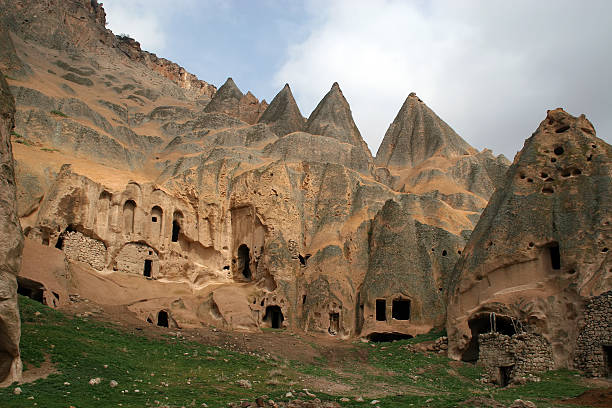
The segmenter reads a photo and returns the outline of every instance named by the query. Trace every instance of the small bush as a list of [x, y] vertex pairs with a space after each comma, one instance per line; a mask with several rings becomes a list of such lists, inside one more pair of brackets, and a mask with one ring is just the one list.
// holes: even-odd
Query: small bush
[[53, 110], [49, 112], [51, 113], [51, 114], [65, 118], [69, 117], [64, 113], [60, 111], [56, 110]]
[[59, 150], [54, 148], [41, 148], [42, 151], [51, 152], [59, 152]]

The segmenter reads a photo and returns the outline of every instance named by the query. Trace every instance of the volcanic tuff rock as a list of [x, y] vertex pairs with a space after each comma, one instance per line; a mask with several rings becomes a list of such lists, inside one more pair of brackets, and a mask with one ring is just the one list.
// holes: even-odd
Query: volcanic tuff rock
[[270, 128], [277, 136], [281, 137], [290, 133], [303, 130], [305, 124], [305, 120], [301, 114], [292, 94], [289, 84], [285, 84], [283, 88], [274, 98], [260, 118], [258, 122], [268, 124]]
[[[9, 81], [18, 106], [13, 146], [16, 161], [18, 211], [29, 241], [22, 277], [41, 284], [44, 301], [53, 307], [65, 302], [66, 287], [101, 304], [123, 304], [144, 321], [160, 321], [181, 326], [218, 325], [229, 329], [258, 330], [262, 327], [283, 327], [345, 337], [392, 331], [414, 336], [442, 323], [445, 311], [443, 298], [454, 258], [495, 188], [502, 183], [507, 160], [469, 148], [461, 154], [434, 155], [415, 166], [374, 167], [370, 153], [354, 123], [349, 106], [336, 83], [305, 123], [287, 85], [268, 108], [248, 92], [245, 96], [230, 78], [214, 95], [201, 89], [169, 64], [159, 65], [132, 39], [114, 36], [103, 27], [104, 11], [97, 2], [60, 0], [18, 2], [19, 16], [0, 0], [1, 15], [17, 19], [8, 25], [13, 45], [1, 53], [2, 62], [20, 61], [32, 71], [25, 76], [14, 75]], [[414, 321], [393, 319], [393, 302], [399, 295], [412, 302]], [[371, 312], [377, 299], [387, 300], [389, 321], [377, 321]], [[55, 261], [53, 271], [40, 269], [40, 254]], [[443, 139], [438, 152], [455, 151], [456, 142]], [[393, 282], [383, 289], [379, 282]], [[60, 271], [65, 256], [65, 272]]]
[[13, 98], [9, 91], [7, 82], [0, 71], [0, 384], [8, 384], [21, 379], [21, 364], [19, 348], [20, 330], [20, 321], [17, 300], [17, 286], [16, 277], [19, 273], [23, 246], [23, 235], [17, 214], [15, 190], [15, 178], [10, 137], [14, 124], [14, 117], [15, 107]]
[[574, 117], [559, 108], [550, 112], [516, 157], [501, 188], [495, 192], [480, 219], [454, 271], [450, 287], [447, 324], [450, 357], [469, 359], [478, 358], [478, 335], [490, 330], [491, 313], [495, 313], [499, 330], [510, 336], [522, 327], [529, 332], [542, 336], [551, 346], [555, 367], [571, 367], [585, 300], [609, 290], [612, 283], [612, 259], [609, 250], [612, 246], [612, 147], [596, 136], [593, 126], [584, 116]]
[[371, 159], [371, 154], [354, 121], [352, 115], [349, 105], [344, 96], [337, 82], [335, 82], [330, 90], [324, 97], [311, 114], [306, 124], [306, 131], [311, 134], [327, 136], [338, 140], [341, 142], [351, 144], [363, 150], [364, 154]]
[[221, 86], [212, 99], [205, 107], [204, 112], [209, 113], [222, 113], [239, 119], [247, 123], [251, 124], [255, 124], [267, 107], [265, 100], [260, 103], [254, 95], [248, 92], [245, 96], [240, 90], [235, 83], [232, 78], [228, 78], [225, 83]]
[[386, 167], [403, 166], [413, 167], [436, 155], [447, 157], [458, 156], [475, 153], [474, 149], [468, 144], [448, 125], [433, 112], [415, 93], [411, 93], [406, 99], [399, 112], [387, 131], [378, 150], [375, 161], [377, 165]]

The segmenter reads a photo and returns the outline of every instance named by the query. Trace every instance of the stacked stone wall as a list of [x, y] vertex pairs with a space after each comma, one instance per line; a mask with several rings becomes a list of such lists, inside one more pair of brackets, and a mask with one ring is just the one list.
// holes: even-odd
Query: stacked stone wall
[[127, 243], [120, 251], [116, 258], [116, 262], [115, 269], [119, 271], [132, 274], [143, 275], [144, 266], [146, 260], [151, 260], [151, 276], [156, 277], [159, 272], [159, 259], [157, 253], [150, 247], [145, 244], [137, 243]]
[[104, 269], [106, 262], [106, 248], [103, 242], [88, 237], [77, 231], [70, 231], [63, 234], [63, 251], [68, 259], [87, 263], [94, 268], [98, 270]]
[[551, 344], [541, 335], [530, 333], [521, 333], [510, 336], [494, 332], [479, 335], [479, 355], [478, 364], [485, 369], [485, 377], [488, 381], [500, 383], [500, 367], [512, 367], [509, 376], [510, 382], [521, 382], [531, 375], [552, 369], [554, 365]]
[[586, 375], [596, 377], [603, 377], [612, 375], [608, 369], [609, 361], [612, 357], [611, 355], [606, 356], [604, 347], [612, 348], [612, 290], [599, 296], [591, 298], [586, 304], [584, 314], [584, 325], [581, 329], [577, 341], [576, 351], [574, 363], [576, 368], [583, 371]]

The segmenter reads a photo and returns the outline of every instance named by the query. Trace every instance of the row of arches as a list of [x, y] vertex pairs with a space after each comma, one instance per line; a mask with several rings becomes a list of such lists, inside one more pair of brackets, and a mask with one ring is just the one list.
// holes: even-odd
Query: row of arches
[[[137, 220], [136, 216], [137, 204], [133, 199], [128, 199], [123, 204], [121, 217], [123, 230], [124, 234], [132, 234], [136, 232], [137, 226]], [[97, 227], [105, 231], [110, 223], [111, 194], [105, 190], [100, 194], [97, 207], [96, 222]], [[151, 225], [150, 230], [152, 237], [158, 238], [163, 235], [164, 227], [164, 211], [161, 206], [156, 205], [151, 208], [149, 221]], [[180, 210], [175, 210], [172, 217], [171, 242], [178, 242], [179, 236], [182, 230], [184, 215]]]

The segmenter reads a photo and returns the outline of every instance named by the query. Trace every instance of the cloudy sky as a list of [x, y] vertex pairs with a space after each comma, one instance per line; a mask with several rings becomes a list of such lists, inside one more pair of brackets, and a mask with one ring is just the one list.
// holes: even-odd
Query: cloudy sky
[[612, 136], [612, 0], [515, 0], [511, 1], [483, 0], [362, 0], [104, 0], [109, 27], [117, 34], [124, 33], [138, 40], [143, 48], [176, 62], [205, 81], [220, 86], [230, 75], [244, 92], [251, 90], [258, 98], [270, 101], [286, 82], [290, 84], [303, 115], [307, 117], [334, 82], [338, 81], [351, 106], [355, 120], [374, 155], [386, 130], [409, 93], [413, 91], [472, 145], [479, 149], [488, 148], [511, 159], [544, 118], [548, 109], [562, 107], [574, 115], [585, 113], [595, 126], [599, 137], [611, 143]]

